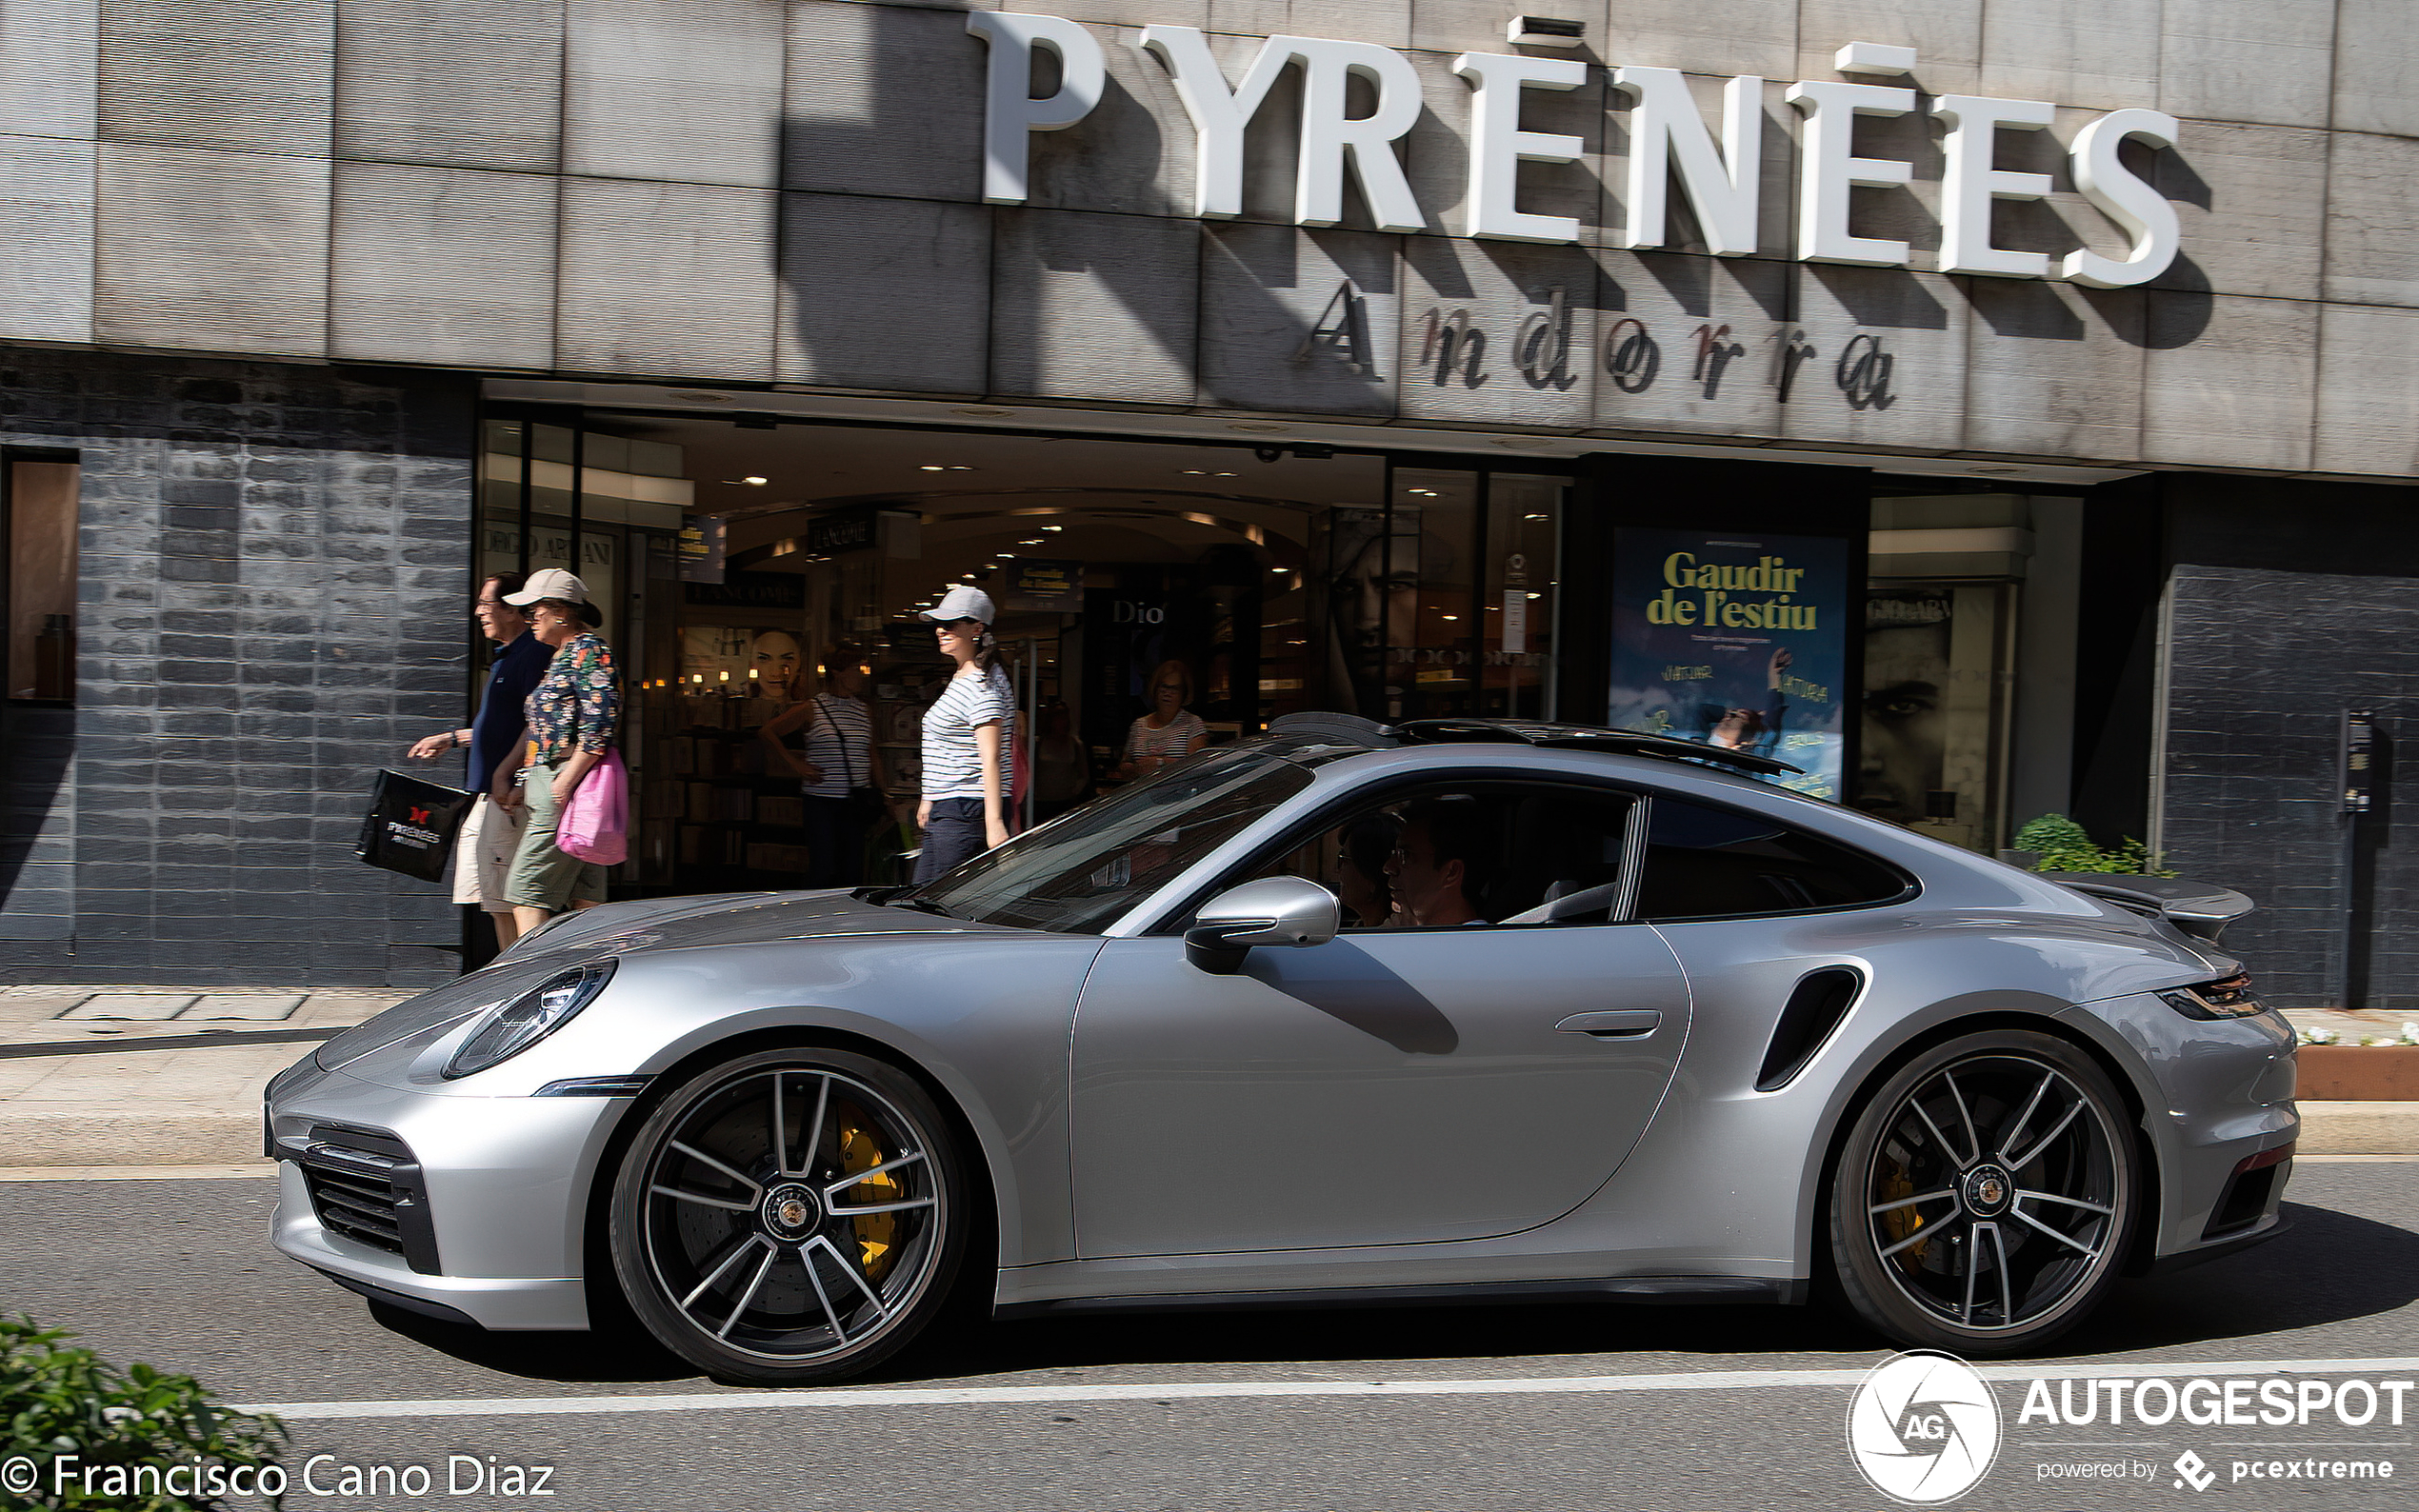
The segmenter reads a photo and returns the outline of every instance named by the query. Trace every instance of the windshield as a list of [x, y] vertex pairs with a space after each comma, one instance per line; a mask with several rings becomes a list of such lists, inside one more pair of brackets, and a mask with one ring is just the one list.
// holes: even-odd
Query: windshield
[[963, 920], [1070, 933], [1096, 932], [1312, 781], [1295, 750], [1257, 744], [1211, 750], [1090, 804], [963, 865], [896, 902], [909, 906], [935, 907]]

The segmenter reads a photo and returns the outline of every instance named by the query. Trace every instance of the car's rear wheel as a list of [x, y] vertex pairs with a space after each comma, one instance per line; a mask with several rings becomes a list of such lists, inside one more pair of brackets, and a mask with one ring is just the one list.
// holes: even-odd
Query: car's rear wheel
[[718, 1379], [771, 1386], [849, 1379], [906, 1345], [944, 1305], [965, 1247], [969, 1198], [948, 1123], [915, 1081], [878, 1060], [836, 1050], [790, 1049], [749, 1054], [707, 1070], [673, 1090], [630, 1141], [613, 1190], [609, 1242], [618, 1282], [639, 1320], [664, 1344]]
[[1829, 1194], [1829, 1237], [1836, 1279], [1846, 1303], [1866, 1322], [1900, 1344], [1967, 1354], [2012, 1354], [2035, 1349], [2081, 1321], [2115, 1283], [2145, 1189], [2137, 1147], [2120, 1096], [2100, 1065], [2066, 1040], [2029, 1031], [2001, 1030], [1968, 1035], [1929, 1048], [1898, 1071], [1868, 1099], [1842, 1149]]

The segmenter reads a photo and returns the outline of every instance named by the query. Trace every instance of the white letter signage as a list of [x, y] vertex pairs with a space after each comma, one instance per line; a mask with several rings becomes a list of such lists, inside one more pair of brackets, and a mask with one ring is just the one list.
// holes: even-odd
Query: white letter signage
[[2117, 109], [2083, 128], [2071, 149], [2074, 181], [2086, 199], [2125, 230], [2132, 244], [2128, 257], [2120, 262], [2082, 249], [2066, 256], [2062, 269], [2064, 278], [2093, 288], [2128, 288], [2158, 277], [2169, 265], [2179, 250], [2180, 222], [2169, 200], [2121, 164], [2117, 149], [2127, 136], [2139, 137], [2155, 149], [2171, 147], [2179, 127], [2173, 116], [2146, 109]]
[[[1064, 129], [1082, 119], [1099, 102], [1105, 82], [1105, 63], [1097, 42], [1077, 23], [1050, 16], [973, 10], [968, 15], [968, 31], [985, 37], [990, 49], [986, 96], [984, 198], [988, 204], [1023, 205], [1028, 193], [1030, 131]], [[1062, 83], [1056, 92], [1043, 100], [1030, 97], [1034, 48], [1050, 50], [1058, 59]]]
[[1998, 169], [1994, 165], [1997, 131], [2002, 127], [2040, 129], [2051, 125], [2055, 109], [2049, 103], [1944, 94], [1935, 100], [1931, 112], [1948, 125], [1942, 200], [1943, 233], [1938, 264], [1939, 272], [2047, 278], [2049, 261], [2045, 253], [2000, 249], [1989, 245], [1991, 206], [1994, 199], [2039, 200], [2052, 189], [2048, 175]]
[[1635, 249], [1669, 246], [1666, 185], [1675, 166], [1710, 250], [1718, 256], [1744, 256], [1756, 250], [1762, 137], [1761, 77], [1734, 77], [1724, 90], [1724, 142], [1718, 153], [1682, 74], [1671, 69], [1626, 67], [1614, 70], [1615, 85], [1632, 97], [1625, 247]]
[[1470, 52], [1458, 55], [1451, 68], [1472, 83], [1472, 122], [1469, 145], [1466, 235], [1547, 243], [1576, 242], [1581, 229], [1575, 217], [1526, 214], [1514, 207], [1518, 162], [1569, 163], [1578, 159], [1585, 144], [1575, 135], [1521, 130], [1518, 114], [1524, 87], [1568, 90], [1586, 83], [1589, 67], [1581, 61]]
[[1853, 153], [1853, 124], [1857, 115], [1900, 116], [1914, 109], [1915, 92], [1909, 89], [1827, 81], [1800, 81], [1790, 86], [1786, 98], [1807, 114], [1801, 148], [1798, 255], [1803, 260], [1873, 267], [1908, 267], [1910, 247], [1902, 240], [1857, 237], [1848, 230], [1851, 187], [1900, 187], [1912, 181], [1911, 163], [1858, 157]]

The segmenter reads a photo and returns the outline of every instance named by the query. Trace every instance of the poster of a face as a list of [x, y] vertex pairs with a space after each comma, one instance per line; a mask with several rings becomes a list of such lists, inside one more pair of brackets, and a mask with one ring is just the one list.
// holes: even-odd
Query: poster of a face
[[752, 691], [758, 696], [786, 700], [791, 697], [796, 686], [802, 656], [800, 645], [794, 637], [785, 631], [771, 630], [756, 635], [751, 643], [749, 669], [756, 686]]
[[1843, 780], [1845, 716], [1840, 700], [1845, 669], [1848, 544], [1832, 538], [1769, 536], [1654, 528], [1616, 530], [1609, 724], [1771, 756], [1805, 770], [1775, 781], [1810, 796], [1836, 799]]
[[1912, 824], [1927, 817], [1927, 794], [1943, 787], [1948, 728], [1945, 696], [1949, 684], [1953, 598], [1946, 589], [1873, 592], [1867, 599], [1862, 732], [1859, 767], [1852, 802], [1860, 809], [1898, 823]]
[[1351, 704], [1344, 711], [1386, 718], [1389, 695], [1399, 698], [1401, 689], [1385, 687], [1385, 656], [1390, 633], [1407, 641], [1415, 632], [1421, 567], [1421, 515], [1417, 506], [1392, 510], [1337, 507], [1328, 520], [1328, 568], [1324, 580], [1329, 645], [1329, 674], [1338, 696], [1349, 689]]

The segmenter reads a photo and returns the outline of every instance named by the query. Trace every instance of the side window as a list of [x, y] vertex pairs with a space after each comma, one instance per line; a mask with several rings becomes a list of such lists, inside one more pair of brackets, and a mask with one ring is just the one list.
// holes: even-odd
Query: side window
[[1339, 896], [1347, 930], [1606, 922], [1620, 900], [1622, 857], [1633, 801], [1623, 794], [1553, 784], [1475, 783], [1401, 790], [1321, 821], [1315, 831], [1294, 837], [1289, 847], [1231, 880], [1289, 873], [1316, 881]]
[[1764, 914], [1878, 903], [1900, 895], [1906, 885], [1893, 871], [1850, 849], [1755, 816], [1659, 797], [1653, 800], [1636, 916], [1651, 921]]

